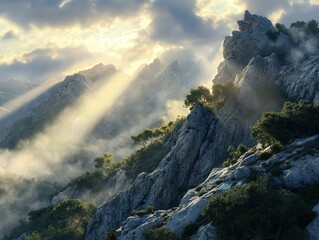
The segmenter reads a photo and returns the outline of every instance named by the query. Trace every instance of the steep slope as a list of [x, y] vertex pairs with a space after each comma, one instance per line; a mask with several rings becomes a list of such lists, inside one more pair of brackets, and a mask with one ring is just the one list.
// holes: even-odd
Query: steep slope
[[[286, 62], [282, 60], [278, 52], [278, 45], [271, 41], [266, 33], [275, 31], [270, 21], [263, 17], [252, 15], [247, 11], [244, 20], [238, 22], [240, 31], [234, 31], [232, 37], [226, 37], [224, 43], [224, 62], [219, 66], [218, 73], [213, 82], [215, 84], [233, 81], [235, 93], [217, 112], [210, 124], [207, 124], [205, 109], [197, 106], [189, 116], [179, 136], [176, 144], [172, 150], [164, 159], [156, 171], [149, 175], [141, 174], [131, 187], [120, 193], [112, 200], [102, 205], [95, 216], [89, 224], [87, 232], [86, 240], [103, 239], [105, 234], [111, 229], [123, 225], [119, 229], [120, 239], [143, 239], [142, 234], [144, 230], [162, 224], [167, 217], [167, 213], [174, 210], [161, 211], [174, 207], [178, 202], [182, 205], [188, 202], [191, 196], [179, 191], [180, 187], [178, 178], [185, 179], [184, 170], [192, 166], [192, 170], [187, 173], [188, 187], [192, 187], [201, 182], [210, 174], [209, 180], [213, 177], [214, 181], [228, 170], [221, 170], [215, 169], [226, 156], [226, 150], [228, 146], [243, 143], [252, 147], [254, 143], [250, 134], [250, 127], [265, 111], [276, 110], [280, 109], [285, 99], [281, 93], [290, 93], [289, 87], [283, 86], [280, 91], [276, 84], [282, 80]], [[168, 220], [167, 226], [172, 230], [180, 233], [185, 226], [195, 220], [208, 199], [204, 197], [202, 202], [195, 199], [188, 207], [179, 207], [183, 210]], [[238, 181], [249, 176], [252, 170], [244, 166], [228, 168], [233, 172], [227, 179], [234, 179]], [[133, 209], [142, 209], [150, 204], [157, 210], [154, 215], [143, 217], [128, 217]], [[277, 43], [282, 45], [286, 52], [290, 50], [291, 45], [286, 34], [278, 33]], [[224, 190], [230, 188], [233, 183], [225, 181], [218, 189]], [[297, 69], [292, 75], [297, 76], [298, 72], [311, 68], [300, 68], [296, 63], [293, 67]], [[196, 131], [196, 139], [185, 134]], [[257, 161], [256, 157], [252, 157], [245, 161]], [[205, 138], [200, 137], [202, 131], [206, 132]], [[181, 155], [183, 159], [183, 164], [178, 163]], [[298, 100], [298, 97], [291, 94], [292, 99]], [[166, 166], [175, 166], [175, 164], [180, 167], [178, 169]], [[201, 120], [193, 117], [200, 116], [202, 123], [198, 123]], [[206, 234], [203, 228], [200, 234]], [[191, 146], [191, 153], [187, 150]], [[213, 181], [208, 184], [213, 186]], [[175, 181], [170, 180], [174, 176]]]
[[[179, 206], [173, 209], [164, 210], [160, 210], [148, 215], [140, 216], [132, 216], [122, 223], [117, 230], [118, 234], [118, 240], [131, 239], [144, 239], [143, 234], [147, 229], [159, 226], [166, 227], [172, 231], [181, 234], [184, 232], [185, 227], [198, 222], [204, 207], [212, 197], [232, 188], [234, 185], [241, 185], [249, 181], [249, 178], [255, 175], [265, 175], [272, 176], [272, 169], [278, 168], [282, 169], [281, 173], [275, 176], [275, 181], [278, 187], [282, 187], [293, 190], [302, 187], [318, 183], [319, 163], [318, 135], [305, 139], [300, 139], [287, 146], [285, 149], [266, 160], [260, 159], [260, 150], [255, 151], [251, 150], [240, 157], [237, 163], [227, 168], [215, 168], [206, 179], [197, 187], [189, 190], [184, 196], [180, 202]], [[211, 224], [203, 223], [201, 227], [196, 231], [188, 239], [196, 239], [207, 240], [215, 236], [215, 231]], [[299, 159], [292, 160], [297, 156], [296, 152], [304, 151], [305, 147], [309, 150], [313, 150], [313, 154], [305, 156]], [[310, 235], [313, 237], [317, 237], [314, 225], [317, 219], [309, 225]], [[269, 151], [267, 149], [261, 151]]]
[[[199, 221], [203, 208], [211, 198], [237, 185], [245, 184], [258, 175], [272, 176], [276, 186], [294, 191], [303, 187], [319, 183], [319, 155], [317, 135], [304, 139], [298, 139], [284, 147], [279, 153], [270, 156], [270, 147], [264, 149], [257, 145], [239, 158], [236, 164], [225, 168], [220, 168], [222, 162], [227, 156], [227, 148], [232, 145], [243, 143], [252, 148], [256, 143], [251, 136], [250, 128], [264, 111], [275, 111], [280, 109], [287, 96], [292, 100], [305, 99], [316, 103], [318, 98], [317, 73], [317, 56], [312, 56], [299, 62], [292, 62], [284, 58], [279, 48], [288, 56], [294, 44], [286, 33], [276, 31], [269, 20], [245, 11], [244, 20], [238, 22], [239, 31], [234, 31], [232, 36], [226, 37], [224, 43], [224, 61], [220, 64], [217, 76], [213, 79], [213, 84], [232, 82], [233, 95], [214, 113], [200, 105], [196, 105], [183, 124], [174, 130], [171, 138], [168, 142], [172, 147], [153, 173], [141, 173], [128, 188], [109, 198], [100, 206], [88, 225], [85, 240], [104, 240], [108, 232], [116, 228], [117, 239], [134, 239], [143, 240], [145, 231], [151, 228], [162, 226], [180, 235], [192, 224], [196, 224], [200, 227], [189, 234], [188, 239], [198, 239], [207, 240], [212, 238], [216, 232], [213, 226], [208, 222]], [[146, 83], [140, 78], [141, 85], [147, 89], [144, 96], [148, 96], [148, 91], [155, 93], [158, 89], [166, 89], [160, 84], [171, 78], [175, 87], [169, 88], [169, 93], [159, 90], [166, 97], [176, 93], [176, 88], [183, 86], [179, 64], [175, 62], [162, 71], [154, 75], [151, 82]], [[318, 217], [307, 227], [313, 240], [318, 238], [315, 226], [318, 222]], [[130, 216], [133, 210], [143, 210], [148, 206], [153, 206], [156, 212]], [[146, 105], [154, 107], [153, 100], [149, 100]], [[154, 68], [159, 69], [158, 62], [154, 61]], [[55, 200], [65, 197], [61, 193]], [[275, 32], [277, 39], [271, 39]], [[149, 71], [145, 69], [144, 73], [148, 76]], [[148, 108], [140, 107], [147, 113]], [[162, 98], [160, 93], [157, 97]]]
[[[126, 157], [130, 152], [132, 143], [130, 137], [146, 127], [150, 127], [159, 124], [162, 117], [166, 111], [165, 104], [167, 100], [172, 99], [180, 100], [184, 98], [190, 87], [196, 87], [201, 79], [199, 65], [193, 61], [176, 62], [166, 67], [156, 58], [153, 63], [141, 67], [131, 85], [87, 137], [79, 146], [74, 146], [72, 155], [65, 157], [60, 153], [60, 163], [53, 166], [55, 173], [63, 173], [63, 179], [72, 179], [79, 173], [69, 173], [75, 169], [81, 172], [93, 168], [93, 159], [106, 152], [115, 152], [116, 157]], [[62, 110], [73, 105], [80, 97], [95, 91], [95, 86], [108, 81], [109, 77], [118, 72], [113, 65], [106, 66], [99, 64], [91, 69], [69, 76], [50, 91], [45, 98], [35, 100], [31, 111], [24, 111], [25, 115], [13, 122], [3, 120], [3, 126], [8, 126], [9, 130], [5, 138], [1, 143], [1, 147], [15, 147], [20, 140], [28, 139], [35, 134], [40, 132], [57, 117]], [[127, 183], [118, 183], [124, 179], [117, 179], [118, 173], [113, 180], [108, 181], [105, 185], [109, 190], [99, 196], [86, 195], [78, 192], [76, 188], [72, 187], [57, 197], [59, 198], [78, 196], [84, 196], [83, 199], [94, 199], [98, 204], [124, 188]], [[77, 125], [76, 118], [72, 129], [81, 131], [81, 125]], [[60, 174], [55, 174], [54, 178], [61, 182]], [[26, 207], [20, 214], [25, 214], [31, 209]], [[71, 142], [67, 145], [73, 147]], [[104, 99], [107, 100], [107, 94]]]

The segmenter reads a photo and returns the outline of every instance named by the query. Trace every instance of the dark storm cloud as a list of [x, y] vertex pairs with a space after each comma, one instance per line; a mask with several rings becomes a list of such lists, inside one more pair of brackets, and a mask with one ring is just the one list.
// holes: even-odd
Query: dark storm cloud
[[215, 27], [210, 20], [206, 20], [195, 14], [196, 4], [196, 0], [154, 0], [151, 10], [154, 14], [153, 20], [150, 26], [151, 37], [156, 40], [159, 40], [168, 43], [179, 44], [185, 41], [191, 41], [194, 43], [207, 43], [209, 40], [211, 44], [215, 40], [219, 39], [229, 31], [221, 25]]
[[11, 30], [9, 31], [7, 31], [7, 32], [3, 34], [2, 39], [3, 40], [8, 40], [15, 39], [17, 37], [15, 33]]
[[58, 1], [38, 0], [0, 0], [0, 15], [24, 27], [31, 25], [42, 27], [47, 26], [63, 27], [69, 25], [77, 24], [84, 25], [89, 25], [101, 19], [108, 19], [120, 16], [126, 16], [135, 14], [147, 0], [132, 0], [128, 1], [124, 0], [76, 0], [66, 1], [62, 0]]
[[23, 61], [19, 60], [15, 60], [9, 64], [0, 64], [1, 80], [7, 80], [12, 78], [21, 79], [26, 79], [32, 82], [37, 83], [44, 81], [51, 77], [58, 79], [62, 77], [62, 72], [73, 66], [75, 64], [90, 57], [90, 55], [86, 49], [81, 47], [75, 48], [53, 49], [44, 48], [42, 49], [37, 49], [29, 53], [23, 55]]

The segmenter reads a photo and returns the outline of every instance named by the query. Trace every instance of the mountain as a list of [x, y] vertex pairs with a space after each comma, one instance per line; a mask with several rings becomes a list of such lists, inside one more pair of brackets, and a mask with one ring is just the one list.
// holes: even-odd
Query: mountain
[[[87, 142], [108, 141], [126, 133], [134, 134], [144, 128], [157, 125], [162, 117], [166, 114], [166, 102], [169, 100], [182, 100], [192, 87], [197, 86], [202, 78], [202, 72], [198, 63], [188, 60], [180, 63], [176, 61], [166, 67], [156, 58], [152, 64], [141, 66], [129, 87], [122, 96], [104, 116], [97, 125], [87, 137]], [[45, 127], [54, 121], [56, 116], [68, 107], [72, 107], [83, 95], [96, 91], [99, 85], [104, 84], [115, 74], [120, 72], [112, 65], [108, 65], [98, 64], [91, 69], [83, 71], [65, 78], [65, 80], [57, 85], [54, 90], [50, 90], [49, 96], [45, 99], [16, 120], [11, 122], [0, 144], [1, 148], [14, 148], [20, 140], [29, 139], [37, 133], [41, 132]], [[104, 149], [104, 151], [116, 152], [120, 148], [119, 144], [115, 144], [117, 148], [112, 147]], [[126, 141], [121, 143], [121, 148], [130, 145], [129, 134], [127, 134]], [[92, 158], [98, 154], [102, 154], [102, 152], [95, 152], [89, 156], [83, 158]], [[86, 154], [82, 153], [76, 156], [82, 155]]]
[[[27, 145], [26, 150], [21, 153], [21, 147], [18, 143], [24, 140], [28, 143], [32, 142], [32, 137], [45, 134], [45, 128], [56, 122], [58, 116], [63, 114], [66, 109], [71, 109], [83, 98], [88, 99], [103, 85], [107, 83], [115, 75], [124, 74], [112, 65], [98, 64], [92, 68], [66, 77], [64, 81], [58, 83], [22, 108], [1, 120], [0, 138], [1, 154], [6, 157], [6, 153], [12, 153], [11, 160], [18, 157], [14, 155], [16, 151], [22, 159], [24, 152], [28, 154], [34, 152], [34, 156], [44, 162], [52, 156], [56, 156], [60, 164], [52, 164], [48, 179], [42, 177], [39, 184], [32, 187], [32, 192], [38, 192], [42, 190], [38, 186], [41, 182], [52, 181], [65, 182], [73, 178], [85, 169], [93, 169], [93, 159], [105, 152], [114, 152], [116, 157], [127, 156], [134, 148], [130, 137], [147, 127], [159, 126], [161, 119], [166, 113], [166, 102], [171, 99], [182, 100], [192, 87], [197, 86], [202, 78], [202, 72], [198, 63], [192, 61], [176, 62], [166, 66], [156, 59], [150, 64], [141, 65], [129, 87], [113, 106], [102, 118], [81, 143], [67, 142], [68, 146], [72, 150], [71, 154], [65, 155], [61, 150], [52, 150], [54, 146], [46, 146], [38, 148], [37, 142], [32, 145]], [[19, 206], [23, 204], [24, 208], [19, 208], [19, 215], [11, 210], [11, 201], [6, 198], [3, 203], [3, 214], [22, 217], [34, 207], [30, 202], [35, 202], [34, 198], [30, 200], [27, 196], [16, 201]], [[85, 109], [78, 108], [77, 113], [73, 119], [69, 119], [71, 132], [75, 140], [78, 139], [76, 133], [82, 130], [78, 117]], [[15, 188], [8, 188], [7, 193], [15, 196]], [[100, 195], [99, 199], [112, 195], [107, 193]], [[49, 203], [47, 198], [38, 205], [42, 207], [45, 202]], [[120, 191], [125, 184], [119, 188], [114, 188], [114, 192]], [[108, 101], [107, 95], [100, 101]], [[0, 225], [0, 231], [8, 226]], [[48, 136], [50, 139], [59, 135], [54, 132], [55, 136]], [[45, 155], [41, 158], [41, 153], [44, 149]], [[29, 178], [25, 177], [26, 181], [22, 185], [27, 183]], [[0, 175], [0, 179], [7, 177]], [[105, 184], [112, 188], [111, 184]], [[96, 202], [99, 197], [95, 196]], [[63, 127], [62, 123], [58, 128]], [[77, 193], [75, 188], [73, 192]]]
[[26, 80], [25, 80], [9, 79], [11, 80], [1, 81], [0, 82], [0, 90], [1, 88], [0, 95], [0, 103], [1, 105], [12, 100], [21, 95], [29, 91], [35, 87], [35, 85], [30, 82]]
[[[293, 52], [302, 50], [303, 43], [288, 32], [305, 31], [304, 27], [288, 29], [281, 25], [274, 26], [267, 18], [246, 12], [243, 20], [238, 21], [239, 30], [233, 31], [232, 36], [227, 36], [224, 41], [224, 58], [213, 81], [214, 86], [226, 86], [231, 89], [232, 95], [224, 98], [223, 104], [217, 109], [212, 110], [201, 104], [196, 105], [186, 119], [177, 121], [170, 130], [164, 133], [158, 143], [154, 140], [118, 165], [114, 164], [102, 180], [90, 182], [94, 173], [86, 179], [82, 176], [54, 198], [49, 210], [56, 211], [69, 201], [64, 200], [78, 198], [84, 200], [95, 201], [93, 185], [100, 185], [105, 198], [96, 202], [100, 205], [94, 214], [89, 214], [89, 221], [85, 222], [82, 229], [83, 233], [78, 239], [92, 240], [117, 239], [182, 239], [194, 239], [208, 240], [219, 234], [232, 231], [237, 226], [243, 223], [248, 223], [253, 227], [246, 229], [240, 227], [240, 233], [250, 239], [263, 239], [264, 235], [271, 239], [303, 239], [304, 229], [308, 230], [310, 239], [318, 239], [318, 205], [319, 162], [318, 135], [313, 134], [305, 136], [301, 133], [280, 147], [272, 143], [269, 147], [258, 144], [251, 134], [251, 127], [259, 119], [265, 119], [264, 112], [279, 111], [287, 100], [293, 101], [306, 100], [312, 104], [318, 104], [318, 51], [306, 52], [302, 58], [295, 59]], [[138, 105], [147, 115], [152, 107], [163, 104], [152, 99], [167, 99], [183, 89], [187, 84], [181, 80], [184, 73], [182, 63], [175, 62], [165, 68], [153, 67], [161, 70], [152, 76], [152, 81], [144, 82], [140, 77], [137, 86], [143, 86], [148, 91], [141, 92], [146, 105]], [[226, 167], [221, 166], [228, 156], [227, 150], [229, 146], [237, 146], [244, 143], [247, 147], [246, 152], [235, 157], [235, 163]], [[30, 220], [33, 233], [37, 230], [47, 235], [46, 227], [41, 228], [32, 226], [46, 216], [46, 210], [38, 210], [44, 214]], [[20, 240], [30, 235], [30, 229], [26, 229], [22, 226], [20, 230]], [[265, 175], [273, 181], [273, 189], [259, 178]], [[306, 38], [318, 39], [318, 31], [312, 32], [307, 31]], [[294, 121], [281, 113], [272, 119], [283, 119]], [[291, 112], [296, 112], [298, 121], [304, 121], [295, 108], [290, 107]], [[278, 125], [282, 128], [275, 129], [277, 133], [286, 130], [285, 126]], [[259, 223], [267, 229], [253, 229]], [[308, 119], [317, 119], [318, 112], [313, 116], [307, 115]], [[174, 87], [167, 89], [165, 82], [170, 82]], [[85, 191], [81, 185], [92, 183]], [[150, 71], [144, 70], [142, 76], [149, 76]], [[122, 185], [123, 175], [128, 181]], [[51, 221], [51, 227], [58, 222]], [[278, 230], [274, 232], [266, 232], [274, 229]], [[159, 65], [157, 60], [152, 64]], [[211, 213], [207, 219], [207, 212]]]
[[[97, 239], [103, 239], [105, 234], [112, 229], [116, 227], [120, 239], [143, 239], [143, 233], [146, 229], [158, 226], [164, 226], [173, 231], [181, 234], [185, 226], [195, 221], [210, 197], [218, 190], [223, 191], [234, 185], [233, 181], [242, 180], [250, 174], [252, 170], [240, 164], [224, 169], [219, 169], [221, 161], [225, 159], [228, 146], [237, 146], [240, 142], [252, 147], [255, 143], [250, 134], [250, 126], [266, 111], [275, 111], [281, 108], [286, 96], [293, 100], [303, 99], [302, 92], [310, 93], [317, 91], [318, 78], [314, 78], [315, 70], [310, 66], [314, 66], [315, 56], [298, 63], [292, 63], [287, 59], [282, 59], [278, 52], [278, 45], [283, 47], [287, 54], [293, 47], [292, 43], [284, 44], [289, 38], [283, 33], [277, 32], [277, 41], [275, 45], [266, 33], [276, 31], [270, 21], [266, 18], [250, 14], [247, 10], [244, 20], [238, 22], [240, 31], [234, 31], [232, 36], [224, 38], [224, 61], [220, 64], [217, 75], [213, 81], [214, 84], [232, 81], [236, 89], [235, 96], [228, 100], [214, 115], [200, 106], [195, 107], [180, 130], [175, 144], [169, 153], [165, 156], [157, 169], [149, 174], [142, 173], [130, 187], [99, 207], [96, 214], [90, 222], [87, 229], [86, 240]], [[157, 211], [153, 214], [129, 217], [133, 209], [143, 209], [149, 205], [153, 206]], [[213, 232], [211, 225], [201, 227], [194, 239], [210, 239], [208, 232]], [[292, 177], [301, 178], [309, 173], [300, 174], [301, 171], [306, 171], [307, 167], [303, 166], [303, 162], [299, 162], [299, 166], [294, 169], [295, 173], [285, 173]], [[197, 186], [205, 186], [209, 185], [209, 193], [200, 197], [194, 190]], [[299, 187], [295, 182], [302, 182], [306, 185], [319, 182], [313, 178], [309, 183], [300, 179], [292, 183], [289, 188]], [[307, 94], [307, 100], [316, 103], [316, 94]], [[316, 165], [314, 159], [318, 160], [318, 154], [308, 158], [310, 163]], [[219, 177], [226, 180], [218, 181], [218, 187], [211, 187]], [[313, 173], [318, 175], [317, 167], [312, 166]], [[257, 157], [250, 157], [250, 161], [257, 161]], [[231, 172], [230, 176], [224, 175], [227, 171]], [[295, 91], [300, 87], [304, 91]], [[304, 78], [299, 78], [302, 72]], [[266, 48], [267, 54], [263, 54]]]

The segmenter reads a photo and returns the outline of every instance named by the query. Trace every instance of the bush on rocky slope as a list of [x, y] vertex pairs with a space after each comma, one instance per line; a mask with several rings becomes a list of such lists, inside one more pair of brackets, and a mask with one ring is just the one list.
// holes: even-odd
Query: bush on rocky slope
[[285, 144], [292, 140], [297, 138], [309, 136], [319, 133], [319, 106], [315, 106], [305, 101], [301, 101], [297, 103], [288, 102], [284, 104], [283, 109], [279, 112], [268, 112], [263, 114], [260, 120], [259, 119], [252, 128], [252, 134], [255, 139], [260, 143], [264, 145], [281, 144]]
[[86, 203], [79, 200], [70, 199], [63, 201], [55, 207], [50, 206], [48, 207], [30, 212], [28, 221], [23, 223], [10, 234], [10, 236], [4, 238], [4, 240], [19, 237], [23, 233], [32, 233], [26, 240], [34, 240], [38, 239], [47, 240], [70, 240], [68, 239], [76, 240], [80, 240], [84, 238], [87, 224], [95, 212], [96, 206], [91, 203]]
[[228, 153], [229, 157], [228, 158], [223, 164], [224, 167], [227, 167], [231, 165], [236, 163], [239, 157], [243, 154], [248, 150], [246, 146], [242, 144], [238, 145], [236, 149], [234, 146], [230, 146], [228, 149]]
[[204, 208], [203, 215], [209, 219], [216, 228], [217, 239], [227, 239], [231, 240], [250, 239], [269, 239], [300, 240], [305, 239], [306, 235], [304, 230], [308, 223], [313, 219], [315, 215], [304, 201], [297, 195], [289, 191], [281, 189], [274, 189], [267, 178], [258, 178], [257, 181], [249, 183], [245, 185], [232, 187], [232, 189], [214, 197], [209, 201], [208, 205]]
[[235, 90], [234, 84], [231, 82], [227, 82], [229, 83], [215, 84], [214, 84], [212, 88], [212, 92], [207, 88], [203, 86], [201, 86], [195, 89], [191, 89], [190, 93], [186, 96], [186, 98], [184, 102], [185, 107], [189, 107], [191, 111], [196, 105], [196, 104], [200, 104], [206, 108], [210, 110], [216, 110], [220, 108], [230, 97], [232, 97]]
[[151, 228], [147, 230], [144, 234], [145, 239], [148, 240], [181, 240], [181, 239], [176, 233], [172, 232], [166, 228], [162, 227], [158, 227], [160, 228]]

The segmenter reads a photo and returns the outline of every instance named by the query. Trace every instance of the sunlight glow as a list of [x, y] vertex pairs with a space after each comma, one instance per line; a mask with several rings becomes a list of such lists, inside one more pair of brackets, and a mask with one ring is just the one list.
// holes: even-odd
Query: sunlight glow
[[12, 112], [16, 111], [36, 98], [58, 83], [60, 81], [53, 79], [45, 82], [33, 89], [13, 100], [0, 106], [0, 109], [5, 110], [7, 111], [4, 111], [0, 112], [0, 120], [6, 117]]
[[21, 142], [16, 151], [5, 150], [0, 153], [1, 165], [1, 171], [9, 172], [29, 177], [40, 177], [54, 175], [54, 166], [71, 154], [77, 151], [78, 146], [87, 134], [101, 119], [128, 87], [134, 77], [129, 77], [121, 73], [117, 73], [109, 79], [102, 85], [97, 87], [96, 90], [84, 95], [72, 106], [64, 110], [59, 114], [51, 125], [46, 127], [43, 132], [39, 133], [32, 139], [27, 141]]

